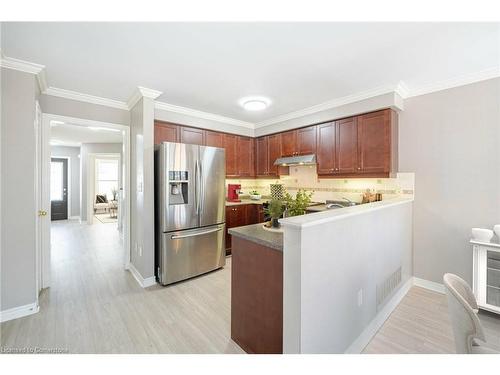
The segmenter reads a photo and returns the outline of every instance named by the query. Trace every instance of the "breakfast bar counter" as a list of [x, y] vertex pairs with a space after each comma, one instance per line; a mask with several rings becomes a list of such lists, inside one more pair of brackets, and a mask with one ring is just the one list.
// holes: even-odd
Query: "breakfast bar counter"
[[263, 223], [256, 224], [233, 228], [231, 228], [227, 231], [233, 236], [233, 242], [235, 237], [238, 237], [243, 239], [249, 241], [277, 250], [282, 251], [283, 249], [283, 233], [281, 232], [271, 230], [267, 230], [263, 228]]

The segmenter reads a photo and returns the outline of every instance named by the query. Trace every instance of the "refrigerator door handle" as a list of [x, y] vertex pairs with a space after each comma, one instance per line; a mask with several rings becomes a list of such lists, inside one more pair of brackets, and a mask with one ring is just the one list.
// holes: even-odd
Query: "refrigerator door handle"
[[193, 233], [189, 234], [179, 235], [173, 235], [172, 234], [171, 239], [179, 239], [186, 238], [203, 235], [213, 233], [222, 230], [222, 227], [218, 227], [220, 228], [216, 228], [209, 230], [198, 232]]
[[195, 199], [195, 209], [197, 214], [199, 215], [200, 211], [200, 205], [199, 192], [200, 186], [199, 167], [199, 162], [198, 158], [195, 162], [195, 176], [194, 181], [195, 187], [194, 191]]
[[200, 161], [199, 166], [199, 173], [200, 187], [199, 194], [200, 192], [199, 198], [200, 204], [199, 202], [199, 206], [200, 212], [199, 210], [200, 215], [203, 211], [204, 206], [204, 202], [205, 189], [204, 185], [205, 181], [204, 182], [203, 173], [202, 164]]

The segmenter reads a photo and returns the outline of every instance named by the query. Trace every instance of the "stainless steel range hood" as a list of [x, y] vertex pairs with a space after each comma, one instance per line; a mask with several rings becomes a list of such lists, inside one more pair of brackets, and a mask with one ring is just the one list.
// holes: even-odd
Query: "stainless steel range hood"
[[273, 165], [286, 166], [309, 165], [316, 164], [316, 157], [313, 153], [309, 155], [296, 156], [277, 158]]

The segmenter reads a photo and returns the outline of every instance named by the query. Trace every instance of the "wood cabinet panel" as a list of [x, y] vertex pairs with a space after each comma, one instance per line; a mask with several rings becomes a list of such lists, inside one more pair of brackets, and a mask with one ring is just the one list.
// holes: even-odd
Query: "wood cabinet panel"
[[281, 156], [292, 156], [296, 155], [297, 151], [297, 133], [294, 129], [293, 131], [289, 131], [281, 133], [280, 132], [281, 138]]
[[333, 174], [335, 170], [336, 166], [335, 157], [335, 145], [336, 141], [335, 138], [336, 136], [335, 125], [334, 121], [329, 123], [321, 124], [317, 126], [317, 147], [316, 151], [317, 163], [317, 173], [320, 175], [326, 175]]
[[205, 144], [206, 146], [223, 148], [224, 146], [224, 133], [206, 130], [205, 133]]
[[263, 136], [265, 137], [260, 137], [256, 139], [255, 144], [255, 166], [256, 170], [255, 172], [257, 176], [263, 177], [267, 177], [269, 171], [268, 154], [268, 136]]
[[179, 126], [174, 124], [158, 121], [154, 121], [154, 144], [159, 144], [163, 142], [179, 142]]
[[296, 150], [299, 155], [307, 155], [316, 153], [316, 140], [317, 136], [316, 131], [316, 126], [311, 126], [306, 128], [298, 129], [296, 138], [297, 140]]
[[276, 177], [280, 175], [280, 170], [274, 163], [282, 154], [282, 134], [277, 134], [268, 136], [268, 175]]
[[283, 253], [238, 237], [234, 241], [234, 249], [231, 269], [231, 338], [248, 353], [262, 354], [283, 353]]
[[255, 176], [254, 153], [254, 142], [253, 138], [247, 137], [237, 136], [237, 154], [238, 176], [243, 177], [251, 177]]
[[351, 117], [352, 118], [343, 119], [335, 122], [336, 130], [336, 140], [335, 155], [336, 165], [334, 173], [343, 174], [349, 174], [356, 173], [358, 165], [357, 124], [357, 118]]
[[358, 171], [364, 174], [390, 173], [391, 152], [390, 131], [390, 110], [384, 110], [364, 115], [358, 116]]
[[224, 134], [224, 145], [226, 156], [226, 176], [230, 176], [237, 177], [238, 175], [237, 152], [237, 136], [229, 134]]
[[195, 128], [187, 127], [182, 126], [181, 128], [180, 126], [180, 142], [183, 143], [187, 144], [204, 145], [205, 143], [205, 132], [204, 130]]

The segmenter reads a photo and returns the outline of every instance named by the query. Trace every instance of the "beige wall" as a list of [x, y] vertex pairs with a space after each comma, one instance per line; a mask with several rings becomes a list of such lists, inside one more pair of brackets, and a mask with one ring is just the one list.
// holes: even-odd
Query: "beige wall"
[[34, 130], [35, 112], [36, 80], [34, 75], [18, 71], [2, 68], [1, 73], [1, 233], [1, 284], [0, 307], [2, 311], [36, 302], [35, 253], [35, 225], [36, 217], [35, 188], [34, 178], [35, 174], [35, 134]]
[[414, 273], [417, 277], [441, 283], [443, 274], [447, 272], [455, 273], [472, 283], [472, 253], [469, 241], [471, 227], [489, 228], [500, 223], [500, 80], [498, 78], [464, 86], [407, 99], [405, 103], [405, 110], [399, 114], [399, 163], [401, 172], [415, 172], [414, 233]]

